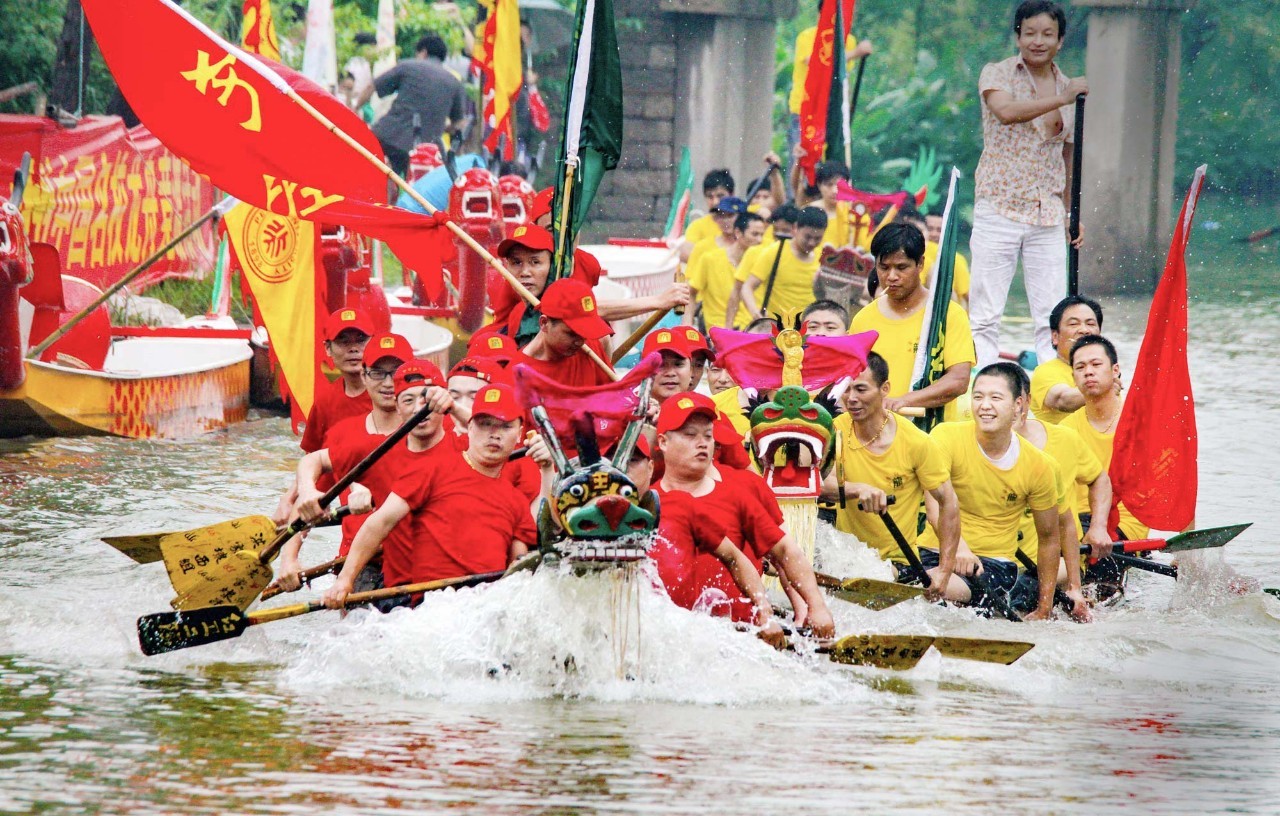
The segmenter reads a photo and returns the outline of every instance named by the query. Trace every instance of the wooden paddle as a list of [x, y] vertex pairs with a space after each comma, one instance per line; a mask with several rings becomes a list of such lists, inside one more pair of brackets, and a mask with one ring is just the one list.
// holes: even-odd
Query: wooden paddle
[[815, 571], [815, 577], [818, 585], [837, 598], [876, 611], [886, 609], [905, 601], [924, 596], [921, 589], [897, 583], [868, 578], [857, 578], [843, 579]]
[[[266, 517], [254, 516], [185, 531], [141, 534], [129, 536], [105, 536], [100, 539], [141, 565], [161, 561], [163, 557], [160, 547], [160, 541], [167, 536], [196, 533], [206, 535], [213, 531], [218, 531], [218, 535], [229, 535], [233, 525], [248, 518], [258, 519]], [[338, 525], [351, 512], [345, 504], [330, 512], [325, 518], [310, 526], [316, 528]], [[284, 527], [275, 527], [274, 532], [279, 533]]]
[[[139, 618], [137, 624], [139, 643], [144, 654], [149, 656], [207, 644], [238, 637], [249, 627], [324, 610], [322, 602], [310, 602], [245, 613], [235, 605], [222, 605], [146, 615]], [[393, 587], [348, 595], [343, 608], [351, 608], [365, 603], [454, 587], [471, 586], [495, 581], [506, 575], [504, 570]]]
[[[337, 575], [341, 570], [347, 559], [344, 555], [302, 571], [299, 576], [303, 586], [308, 586], [313, 579], [330, 574]], [[290, 590], [284, 590], [278, 582], [274, 582], [263, 590], [260, 599], [264, 601]]]
[[[270, 562], [290, 538], [307, 528], [308, 524], [299, 518], [277, 533], [274, 523], [263, 515], [234, 520], [211, 535], [208, 528], [163, 536], [159, 543], [166, 568], [177, 596], [170, 604], [177, 610], [188, 610], [221, 605], [233, 605], [244, 611], [270, 583], [273, 577]], [[323, 508], [359, 478], [431, 413], [431, 406], [425, 405], [407, 420], [319, 498], [319, 503]]]
[[840, 639], [829, 647], [820, 647], [817, 652], [828, 654], [833, 662], [855, 665], [868, 665], [886, 669], [903, 670], [914, 667], [931, 645], [946, 657], [1010, 665], [1033, 648], [1035, 644], [1027, 642], [976, 638], [927, 636], [923, 635], [853, 635]]

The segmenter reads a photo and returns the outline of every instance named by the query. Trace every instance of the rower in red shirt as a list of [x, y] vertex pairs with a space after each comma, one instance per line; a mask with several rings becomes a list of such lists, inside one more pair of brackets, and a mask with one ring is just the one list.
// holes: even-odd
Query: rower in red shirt
[[466, 358], [491, 359], [505, 368], [518, 356], [519, 350], [513, 339], [505, 334], [491, 333], [489, 334], [474, 334], [468, 344]]
[[324, 447], [325, 434], [337, 423], [349, 417], [366, 415], [372, 407], [364, 376], [363, 352], [370, 338], [374, 333], [371, 319], [358, 309], [344, 308], [332, 313], [327, 320], [324, 332], [324, 349], [341, 375], [331, 383], [322, 383], [316, 390], [313, 405], [307, 418], [300, 446], [304, 452], [309, 453]]
[[592, 289], [572, 278], [553, 282], [547, 288], [541, 303], [537, 334], [523, 349], [519, 361], [551, 379], [571, 387], [601, 385], [612, 381], [608, 374], [581, 349], [586, 344], [602, 357], [606, 357], [599, 340], [614, 333], [612, 329], [599, 315]]
[[[380, 545], [384, 547], [384, 581], [390, 586], [501, 570], [537, 543], [537, 533], [527, 500], [513, 487], [500, 478], [501, 470], [520, 439], [524, 412], [509, 385], [490, 385], [478, 393], [468, 430], [470, 445], [463, 454], [448, 453], [432, 459], [428, 467], [419, 468], [397, 480], [392, 493], [360, 531], [339, 577], [322, 598], [329, 608], [341, 608], [348, 594], [353, 591], [355, 577]], [[387, 534], [407, 518], [412, 545], [407, 553], [393, 552]]]
[[[797, 626], [809, 625], [818, 637], [834, 636], [834, 624], [804, 552], [774, 521], [776, 517], [767, 511], [761, 495], [744, 484], [713, 477], [712, 459], [715, 445], [713, 426], [718, 411], [710, 398], [691, 392], [673, 396], [664, 405], [657, 422], [658, 446], [665, 458], [666, 470], [656, 489], [665, 503], [667, 495], [676, 492], [688, 493], [695, 501], [695, 512], [708, 517], [723, 530], [728, 538], [739, 546], [759, 573], [764, 559], [768, 558], [778, 571], [793, 603]], [[705, 582], [695, 573], [697, 593], [710, 589], [722, 590], [732, 601], [742, 597], [731, 578], [727, 588], [723, 581]], [[731, 611], [735, 620], [750, 620], [754, 613], [752, 603], [734, 603]]]

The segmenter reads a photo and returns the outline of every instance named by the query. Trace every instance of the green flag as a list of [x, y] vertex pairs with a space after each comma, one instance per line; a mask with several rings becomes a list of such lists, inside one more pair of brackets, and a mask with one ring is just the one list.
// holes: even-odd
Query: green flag
[[552, 222], [557, 247], [551, 278], [558, 279], [570, 273], [573, 244], [578, 232], [584, 223], [604, 173], [616, 167], [621, 155], [623, 123], [622, 79], [612, 0], [578, 0], [573, 51], [570, 64], [563, 138], [557, 166], [558, 174], [553, 201]]
[[[912, 376], [912, 391], [920, 390], [936, 382], [944, 374], [944, 351], [946, 339], [946, 319], [951, 305], [955, 260], [958, 243], [958, 216], [955, 210], [960, 171], [952, 167], [948, 196], [944, 210], [942, 231], [937, 265], [929, 277], [930, 284], [924, 307], [926, 320], [922, 322], [922, 329]], [[914, 420], [918, 427], [927, 432], [942, 421], [943, 408], [928, 408], [925, 416]]]
[[687, 224], [693, 192], [693, 176], [690, 150], [686, 145], [682, 150], [670, 209], [663, 235], [670, 240], [678, 237], [683, 234]]

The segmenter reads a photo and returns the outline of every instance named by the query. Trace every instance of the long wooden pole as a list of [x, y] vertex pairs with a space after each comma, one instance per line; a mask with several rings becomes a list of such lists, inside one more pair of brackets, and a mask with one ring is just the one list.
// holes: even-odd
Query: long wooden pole
[[[382, 160], [345, 132], [291, 88], [286, 88], [286, 95], [346, 144], [372, 163], [391, 181], [430, 214], [434, 214], [438, 210], [411, 185]], [[500, 274], [503, 278], [526, 303], [537, 310], [541, 302], [510, 273], [502, 263], [457, 224], [450, 220], [445, 222], [448, 229], [474, 251], [492, 268]], [[581, 348], [594, 362], [614, 380], [618, 380], [618, 374], [592, 349], [585, 345]]]
[[[1082, 160], [1084, 129], [1085, 95], [1081, 94], [1076, 97], [1075, 106], [1074, 140], [1072, 162], [1072, 181], [1070, 195], [1070, 238], [1073, 242], [1080, 236], [1080, 221], [1082, 174]], [[1068, 251], [1069, 268], [1068, 273], [1068, 295], [1079, 295], [1079, 251], [1073, 244], [1069, 244]]]
[[27, 359], [36, 359], [80, 322], [91, 314], [117, 292], [122, 289], [206, 223], [222, 213], [220, 202], [115, 283], [106, 289], [86, 307], [74, 315], [27, 353]]

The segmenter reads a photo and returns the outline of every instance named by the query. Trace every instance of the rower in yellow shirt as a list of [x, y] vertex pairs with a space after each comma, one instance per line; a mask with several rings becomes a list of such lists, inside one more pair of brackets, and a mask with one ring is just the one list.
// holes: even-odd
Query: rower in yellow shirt
[[815, 207], [805, 207], [797, 217], [795, 233], [789, 241], [781, 241], [771, 250], [757, 255], [741, 292], [742, 299], [753, 318], [769, 315], [799, 314], [814, 298], [813, 281], [818, 269], [818, 252], [827, 223], [826, 213]]
[[1076, 386], [1069, 358], [1073, 344], [1080, 337], [1099, 334], [1102, 326], [1103, 314], [1101, 305], [1092, 299], [1078, 295], [1069, 295], [1057, 304], [1050, 313], [1049, 322], [1052, 342], [1057, 352], [1055, 358], [1039, 363], [1031, 377], [1031, 410], [1035, 417], [1047, 423], [1057, 424], [1084, 405], [1084, 397]]
[[721, 198], [733, 195], [735, 186], [733, 177], [727, 169], [715, 169], [706, 174], [703, 181], [703, 193], [708, 213], [693, 221], [686, 227], [684, 236], [679, 248], [679, 257], [682, 262], [687, 262], [697, 243], [708, 238], [713, 238], [722, 233], [712, 214]]
[[[684, 320], [685, 325], [693, 325], [696, 316], [700, 313], [706, 327], [742, 328], [750, 321], [751, 315], [740, 302], [735, 315], [731, 318], [728, 311], [729, 302], [734, 286], [737, 267], [747, 250], [759, 243], [764, 230], [764, 221], [759, 215], [745, 211], [745, 206], [736, 215], [731, 232], [732, 240], [727, 247], [706, 252], [698, 257], [696, 248], [687, 273], [687, 281], [697, 299], [696, 306], [685, 311]], [[742, 203], [738, 198], [727, 198], [721, 200], [720, 207], [725, 207], [727, 202]]]
[[927, 292], [920, 282], [920, 269], [924, 256], [924, 236], [914, 224], [892, 223], [880, 230], [872, 240], [872, 253], [876, 259], [876, 270], [883, 293], [855, 315], [850, 326], [850, 334], [874, 330], [880, 333], [873, 349], [888, 361], [890, 372], [889, 410], [895, 411], [902, 407], [948, 407], [944, 416], [949, 420], [955, 416], [954, 400], [968, 390], [970, 373], [976, 360], [967, 316], [962, 308], [953, 302], [948, 306], [943, 354], [944, 375], [935, 382], [920, 391], [911, 391], [913, 371], [926, 314], [924, 308]]
[[[1079, 545], [1084, 543], [1092, 546], [1099, 556], [1110, 555], [1111, 543], [1104, 521], [1092, 521], [1082, 540], [1077, 513], [1077, 485], [1086, 486], [1090, 507], [1098, 511], [1091, 518], [1097, 519], [1106, 514], [1111, 502], [1111, 486], [1109, 477], [1100, 462], [1074, 430], [1035, 419], [1025, 409], [1013, 429], [1023, 439], [1049, 455], [1058, 470], [1060, 495], [1059, 531], [1062, 557], [1058, 570], [1057, 584], [1073, 602], [1071, 613], [1077, 620], [1088, 621], [1091, 617], [1082, 590]], [[1023, 518], [1019, 532], [1019, 550], [1035, 562], [1038, 556], [1038, 540], [1033, 520], [1028, 512]], [[1038, 596], [1038, 581], [1033, 575], [1023, 574], [1013, 594], [1013, 606], [1019, 609]], [[1025, 388], [1030, 385], [1025, 370], [1018, 367]]]
[[[1038, 560], [1039, 596], [1034, 610], [1024, 619], [1037, 620], [1051, 616], [1059, 555], [1058, 489], [1053, 460], [1013, 432], [1013, 424], [1027, 403], [1021, 379], [1012, 363], [997, 363], [981, 369], [973, 383], [974, 422], [943, 422], [930, 433], [948, 468], [959, 505], [961, 536], [956, 558], [956, 573], [973, 603], [989, 602], [988, 593], [1007, 593], [1018, 579], [1015, 558], [1018, 529], [1024, 512], [1031, 511], [1039, 540]], [[936, 507], [926, 498], [931, 527], [918, 539], [922, 561], [926, 566], [937, 563]]]
[[[833, 424], [843, 443], [836, 453], [840, 463], [827, 475], [822, 498], [835, 501], [840, 498], [838, 474], [843, 473], [844, 507], [837, 509], [835, 525], [840, 530], [854, 535], [894, 565], [899, 583], [916, 583], [918, 579], [879, 514], [887, 511], [914, 550], [919, 509], [926, 491], [938, 505], [937, 523], [942, 530], [938, 565], [929, 570], [931, 585], [925, 592], [933, 599], [941, 598], [951, 581], [960, 529], [958, 504], [944, 460], [930, 437], [907, 420], [894, 416], [883, 407], [887, 397], [890, 371], [883, 357], [870, 351], [866, 369], [844, 389], [840, 400], [846, 412], [837, 416]], [[895, 496], [895, 504], [887, 505], [887, 495]], [[959, 585], [953, 599], [962, 600]]]
[[734, 276], [734, 286], [729, 298], [728, 312], [735, 313], [744, 306], [742, 299], [742, 290], [754, 266], [761, 256], [768, 256], [771, 270], [773, 258], [779, 254], [778, 238], [770, 238], [771, 233], [789, 240], [794, 234], [796, 220], [799, 216], [799, 209], [787, 202], [773, 210], [765, 236], [759, 244], [748, 249], [737, 266]]

